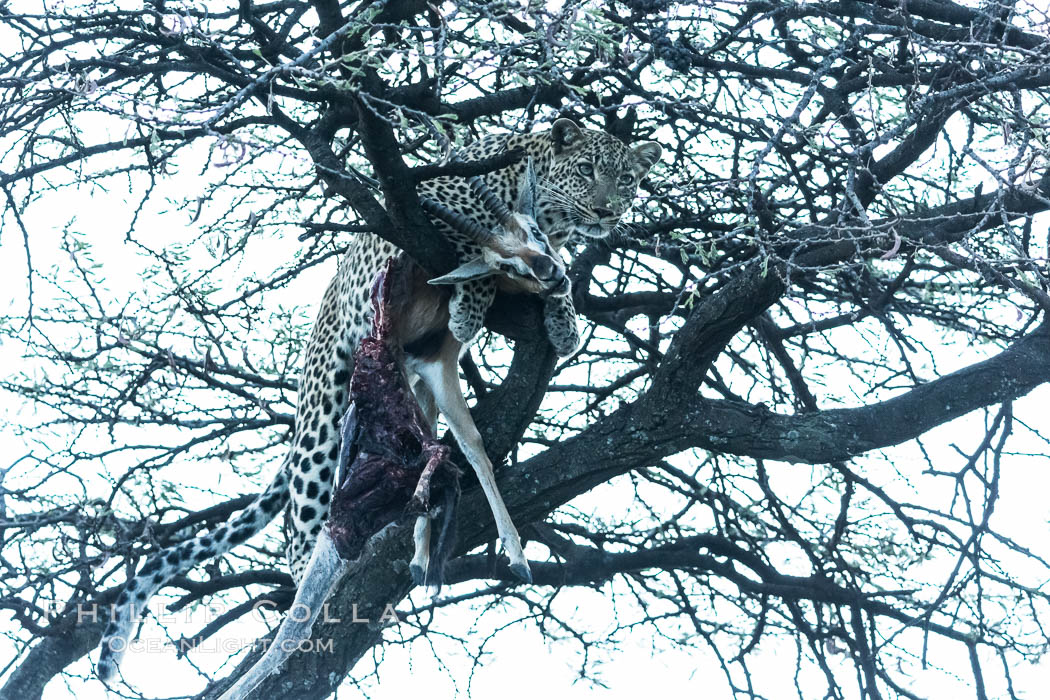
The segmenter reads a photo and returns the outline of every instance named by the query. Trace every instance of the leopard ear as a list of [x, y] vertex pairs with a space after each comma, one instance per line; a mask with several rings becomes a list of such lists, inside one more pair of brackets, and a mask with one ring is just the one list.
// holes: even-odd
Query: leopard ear
[[567, 150], [571, 150], [581, 143], [583, 139], [583, 133], [579, 126], [572, 119], [562, 118], [554, 122], [551, 129], [551, 137], [553, 144], [555, 154], [559, 154]]
[[638, 168], [643, 176], [658, 160], [662, 153], [663, 148], [657, 141], [643, 141], [633, 146], [632, 150], [638, 162]]

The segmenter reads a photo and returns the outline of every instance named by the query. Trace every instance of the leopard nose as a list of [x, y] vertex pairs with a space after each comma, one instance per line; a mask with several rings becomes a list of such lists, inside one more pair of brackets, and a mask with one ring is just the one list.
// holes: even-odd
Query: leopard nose
[[538, 280], [543, 281], [548, 281], [553, 279], [556, 275], [558, 270], [552, 259], [543, 255], [537, 255], [532, 264], [532, 269]]
[[611, 209], [604, 207], [595, 207], [594, 211], [597, 216], [602, 219], [611, 217], [615, 214]]

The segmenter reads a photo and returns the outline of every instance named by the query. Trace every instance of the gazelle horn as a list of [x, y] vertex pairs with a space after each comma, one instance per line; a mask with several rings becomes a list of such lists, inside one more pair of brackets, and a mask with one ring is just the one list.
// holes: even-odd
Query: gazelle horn
[[426, 198], [420, 198], [421, 207], [429, 214], [443, 221], [455, 229], [469, 236], [479, 243], [484, 243], [492, 239], [493, 235], [491, 231], [483, 227], [473, 219], [463, 214], [454, 211], [432, 199]]
[[481, 176], [472, 176], [468, 181], [473, 192], [481, 199], [484, 206], [499, 219], [500, 223], [505, 224], [511, 215], [508, 205], [495, 194], [489, 187]]

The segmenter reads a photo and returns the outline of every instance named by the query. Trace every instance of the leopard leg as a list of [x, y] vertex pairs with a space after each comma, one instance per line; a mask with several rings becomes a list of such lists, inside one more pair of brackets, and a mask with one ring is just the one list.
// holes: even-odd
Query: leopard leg
[[544, 325], [549, 339], [559, 357], [566, 357], [575, 353], [580, 344], [580, 338], [577, 317], [570, 294], [563, 296], [545, 298], [544, 304]]
[[461, 283], [455, 285], [449, 304], [450, 321], [449, 328], [456, 340], [467, 346], [480, 332], [484, 323], [485, 316], [495, 296], [496, 284], [492, 278], [484, 278]]

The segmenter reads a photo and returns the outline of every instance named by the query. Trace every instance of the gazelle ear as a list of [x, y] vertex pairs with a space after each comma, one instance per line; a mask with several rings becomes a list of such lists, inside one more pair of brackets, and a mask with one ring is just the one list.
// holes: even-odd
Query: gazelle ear
[[488, 265], [480, 258], [476, 258], [443, 275], [429, 280], [428, 283], [432, 285], [438, 285], [455, 284], [472, 280], [479, 279], [496, 274], [497, 271]]
[[519, 183], [519, 188], [515, 212], [530, 217], [535, 218], [535, 208], [537, 184], [537, 177], [533, 159], [529, 157], [527, 163], [526, 169]]

